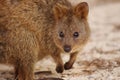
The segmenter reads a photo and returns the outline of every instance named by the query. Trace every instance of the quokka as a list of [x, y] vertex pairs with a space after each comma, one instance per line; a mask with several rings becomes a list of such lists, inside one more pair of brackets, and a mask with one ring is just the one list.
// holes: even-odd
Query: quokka
[[[88, 22], [87, 18], [89, 10], [88, 4], [86, 2], [82, 2], [75, 6], [72, 6], [70, 2], [66, 0], [0, 0], [0, 63], [5, 64], [13, 65], [15, 70], [15, 79], [22, 80], [33, 80], [34, 68], [35, 63], [40, 60], [49, 55], [53, 58], [56, 64], [56, 70], [58, 73], [62, 73], [64, 69], [66, 70], [71, 68], [73, 65], [76, 59], [76, 57], [79, 51], [81, 51], [84, 46], [87, 42], [89, 38], [90, 34], [90, 31]], [[70, 55], [70, 57], [69, 61], [64, 64], [61, 58], [61, 53], [65, 53]]]

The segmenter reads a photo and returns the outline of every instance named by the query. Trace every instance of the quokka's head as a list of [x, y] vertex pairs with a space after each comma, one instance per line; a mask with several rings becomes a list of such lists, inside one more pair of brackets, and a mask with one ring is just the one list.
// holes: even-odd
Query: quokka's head
[[87, 41], [89, 37], [90, 33], [89, 26], [87, 20], [88, 13], [89, 11], [88, 4], [85, 2], [83, 2], [79, 4], [78, 5], [73, 7], [71, 6], [68, 7], [61, 5], [58, 4], [54, 6], [53, 10], [56, 23], [56, 24], [53, 30], [54, 35], [53, 36], [54, 41], [57, 47], [59, 48], [64, 52], [71, 53], [69, 52], [74, 52], [76, 51], [84, 45]]

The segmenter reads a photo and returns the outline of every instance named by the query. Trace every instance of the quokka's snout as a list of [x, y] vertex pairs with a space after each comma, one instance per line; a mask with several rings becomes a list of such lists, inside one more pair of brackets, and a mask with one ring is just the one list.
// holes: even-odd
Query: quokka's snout
[[65, 52], [70, 52], [71, 50], [71, 46], [70, 45], [66, 45], [63, 47]]

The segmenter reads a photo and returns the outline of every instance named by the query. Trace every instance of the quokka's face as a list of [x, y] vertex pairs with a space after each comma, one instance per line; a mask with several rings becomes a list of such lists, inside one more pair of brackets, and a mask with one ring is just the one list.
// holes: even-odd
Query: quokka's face
[[[77, 8], [79, 9], [80, 7], [80, 10], [84, 10], [85, 7], [86, 8], [86, 5], [88, 7], [86, 3], [80, 3], [80, 4], [74, 9], [72, 10], [68, 9], [70, 10], [66, 10], [66, 14], [60, 15], [58, 14], [62, 11], [58, 11], [60, 12], [54, 15], [57, 15], [56, 18], [57, 16], [55, 28], [53, 32], [54, 32], [54, 41], [57, 47], [58, 46], [63, 52], [67, 52], [68, 53], [78, 51], [79, 48], [83, 46], [81, 45], [84, 45], [88, 39], [90, 33], [89, 28], [86, 17], [87, 17], [88, 9], [85, 10], [85, 11], [86, 12], [81, 11], [81, 12], [83, 13], [78, 13], [80, 12], [79, 10], [77, 13], [75, 9]], [[62, 9], [60, 8], [56, 10]]]
[[67, 52], [73, 52], [77, 50], [79, 48], [85, 43], [89, 36], [89, 30], [85, 28], [89, 28], [87, 24], [86, 26], [86, 23], [83, 22], [85, 21], [79, 20], [76, 18], [71, 18], [74, 19], [70, 22], [69, 23], [66, 19], [65, 21], [63, 20], [56, 24], [55, 30], [54, 33], [54, 41], [55, 43], [62, 51]]

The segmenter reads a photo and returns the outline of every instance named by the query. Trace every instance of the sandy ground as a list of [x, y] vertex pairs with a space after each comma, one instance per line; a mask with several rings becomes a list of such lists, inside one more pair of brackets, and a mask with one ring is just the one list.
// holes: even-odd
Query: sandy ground
[[[96, 6], [96, 3], [90, 3], [91, 8], [89, 16], [89, 21], [91, 29], [92, 35], [91, 33], [91, 37], [88, 43], [82, 52], [79, 54], [76, 62], [71, 70], [65, 71], [61, 74], [57, 74], [54, 69], [55, 69], [55, 65], [51, 59], [45, 59], [41, 61], [36, 64], [36, 71], [52, 71], [52, 73], [50, 72], [46, 72], [36, 73], [35, 79], [46, 77], [48, 77], [55, 78], [57, 79], [45, 79], [46, 80], [61, 80], [57, 78], [59, 78], [66, 80], [120, 80], [120, 2], [115, 2], [117, 3], [110, 3], [102, 5]], [[13, 67], [0, 65], [0, 80], [13, 80], [13, 73], [12, 68]], [[64, 61], [66, 61], [68, 60], [68, 56], [63, 56]], [[99, 0], [95, 0], [97, 1]], [[112, 1], [114, 0], [110, 0]], [[77, 3], [76, 1], [75, 3]], [[43, 80], [42, 78], [41, 80]]]

